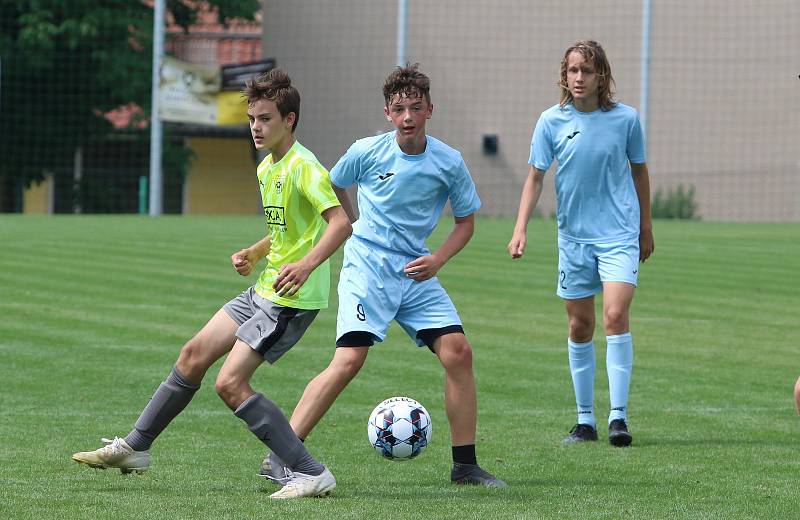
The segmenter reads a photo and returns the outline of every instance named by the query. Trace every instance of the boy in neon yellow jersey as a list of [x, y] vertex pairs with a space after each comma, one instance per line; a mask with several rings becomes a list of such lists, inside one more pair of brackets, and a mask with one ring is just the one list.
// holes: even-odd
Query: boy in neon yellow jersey
[[267, 235], [257, 243], [231, 255], [232, 264], [240, 275], [249, 276], [261, 258], [267, 258], [267, 265], [254, 285], [222, 307], [182, 349], [175, 366], [144, 409], [131, 432], [125, 438], [103, 439], [109, 444], [95, 451], [74, 453], [74, 461], [98, 468], [118, 468], [124, 473], [146, 471], [150, 465], [150, 446], [156, 438], [190, 401], [209, 367], [224, 355], [228, 354], [216, 380], [216, 391], [227, 405], [272, 452], [278, 454], [289, 469], [288, 482], [270, 497], [285, 498], [326, 495], [336, 484], [333, 474], [309, 454], [278, 407], [263, 395], [255, 392], [250, 385], [251, 377], [264, 360], [273, 364], [297, 342], [321, 309], [328, 306], [329, 268], [327, 260], [351, 233], [352, 227], [337, 195], [350, 207], [344, 191], [332, 188], [327, 170], [293, 137], [299, 114], [300, 96], [285, 73], [273, 70], [247, 83], [244, 93], [248, 100], [248, 115], [255, 148], [271, 151], [259, 166], [257, 172], [268, 229]]

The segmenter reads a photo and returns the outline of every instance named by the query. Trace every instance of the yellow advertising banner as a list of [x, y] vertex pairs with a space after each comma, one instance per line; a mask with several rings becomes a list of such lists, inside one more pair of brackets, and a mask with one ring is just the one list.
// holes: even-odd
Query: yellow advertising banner
[[217, 98], [217, 125], [239, 125], [248, 123], [247, 112], [247, 105], [246, 100], [240, 92], [234, 91], [223, 91], [218, 93]]

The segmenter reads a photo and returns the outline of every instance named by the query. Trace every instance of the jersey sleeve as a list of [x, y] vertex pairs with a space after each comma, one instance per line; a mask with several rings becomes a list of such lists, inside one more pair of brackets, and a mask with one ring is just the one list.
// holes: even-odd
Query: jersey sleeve
[[552, 163], [554, 158], [554, 147], [544, 112], [538, 120], [534, 130], [531, 142], [531, 149], [528, 163], [541, 171], [547, 171]]
[[340, 188], [346, 188], [358, 182], [360, 170], [360, 160], [361, 156], [359, 149], [358, 143], [354, 143], [338, 161], [334, 167], [330, 170], [330, 181]]
[[633, 121], [628, 135], [627, 148], [627, 154], [629, 162], [636, 164], [642, 164], [646, 162], [646, 153], [645, 148], [644, 135], [638, 115], [634, 112]]
[[481, 207], [481, 202], [476, 187], [463, 159], [464, 158], [460, 158], [455, 170], [453, 181], [450, 187], [449, 197], [452, 210], [454, 217], [465, 217], [477, 211]]
[[322, 213], [329, 208], [341, 205], [332, 187], [328, 172], [320, 165], [315, 165], [310, 163], [306, 163], [300, 166], [298, 189], [303, 196], [308, 200], [318, 213]]

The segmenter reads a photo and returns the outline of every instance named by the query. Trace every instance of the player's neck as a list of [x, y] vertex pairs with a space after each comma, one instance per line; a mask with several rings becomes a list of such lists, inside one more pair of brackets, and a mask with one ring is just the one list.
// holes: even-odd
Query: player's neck
[[286, 139], [284, 139], [278, 143], [274, 149], [270, 150], [272, 157], [272, 163], [274, 164], [279, 162], [286, 154], [295, 142], [294, 134], [289, 134]]
[[575, 109], [581, 112], [591, 112], [595, 111], [600, 108], [599, 98], [593, 97], [594, 98], [581, 99], [577, 99], [573, 98], [572, 103]]
[[427, 143], [427, 137], [424, 133], [417, 137], [409, 140], [401, 139], [399, 135], [396, 137], [398, 145], [402, 152], [407, 155], [419, 155], [425, 152]]

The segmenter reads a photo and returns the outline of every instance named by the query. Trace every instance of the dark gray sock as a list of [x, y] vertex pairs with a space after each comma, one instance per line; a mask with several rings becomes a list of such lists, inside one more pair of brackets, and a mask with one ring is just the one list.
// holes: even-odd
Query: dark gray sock
[[185, 378], [174, 365], [172, 370], [165, 381], [160, 385], [140, 415], [133, 429], [125, 438], [129, 446], [137, 451], [144, 451], [149, 449], [156, 438], [167, 426], [188, 404], [199, 387]]
[[291, 427], [288, 421], [277, 405], [263, 395], [257, 393], [246, 400], [234, 411], [235, 415], [247, 423], [250, 430], [288, 467], [293, 471], [314, 475], [320, 475], [324, 470], [324, 466], [315, 460], [308, 452]]

